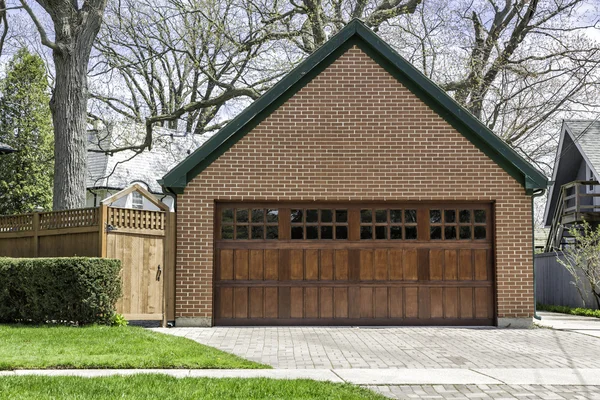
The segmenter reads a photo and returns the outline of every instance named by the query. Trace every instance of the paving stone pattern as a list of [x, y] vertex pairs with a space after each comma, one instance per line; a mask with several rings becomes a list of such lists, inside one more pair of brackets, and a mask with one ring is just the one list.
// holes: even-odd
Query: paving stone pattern
[[418, 328], [289, 327], [221, 327], [217, 328], [188, 328], [154, 329], [157, 331], [185, 337], [257, 362], [265, 363], [277, 368], [528, 368], [597, 368], [600, 357], [600, 339], [575, 333], [543, 329], [512, 330], [508, 329]]
[[600, 399], [600, 386], [561, 386], [539, 385], [410, 385], [406, 386], [364, 386], [367, 388], [393, 399], [496, 399], [542, 399], [546, 400], [561, 399]]

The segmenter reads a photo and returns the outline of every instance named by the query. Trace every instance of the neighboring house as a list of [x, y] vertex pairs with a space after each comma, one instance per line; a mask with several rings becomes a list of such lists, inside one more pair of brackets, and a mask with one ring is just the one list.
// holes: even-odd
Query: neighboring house
[[549, 237], [544, 251], [549, 252], [560, 249], [572, 239], [567, 230], [580, 223], [585, 219], [594, 227], [600, 222], [600, 187], [599, 183], [600, 171], [600, 121], [594, 120], [563, 120], [552, 180], [554, 184], [549, 191], [544, 218], [544, 225], [550, 228]]
[[532, 224], [532, 195], [548, 187], [546, 178], [359, 21], [355, 19], [161, 180], [164, 189], [177, 193], [176, 326], [245, 325], [469, 325], [530, 326], [534, 310]]
[[[158, 127], [154, 129], [152, 149], [137, 154], [132, 150], [117, 152], [110, 154], [88, 151], [88, 170], [86, 206], [91, 207], [99, 206], [102, 200], [135, 183], [139, 184], [153, 194], [155, 198], [167, 205], [173, 210], [174, 204], [173, 196], [164, 193], [157, 181], [171, 168], [186, 157], [208, 139], [204, 136], [177, 134], [173, 131]], [[107, 150], [124, 147], [130, 145], [142, 143], [145, 132], [145, 127], [135, 123], [118, 123], [88, 131], [89, 148]], [[137, 208], [155, 211], [159, 209], [137, 192], [133, 192], [115, 202], [112, 206], [131, 208]]]
[[12, 153], [16, 151], [15, 149], [8, 145], [0, 142], [0, 155], [2, 155]]

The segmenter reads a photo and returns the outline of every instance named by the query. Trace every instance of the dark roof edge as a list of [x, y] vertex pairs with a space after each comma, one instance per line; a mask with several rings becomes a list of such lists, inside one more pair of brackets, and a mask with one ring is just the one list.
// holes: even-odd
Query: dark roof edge
[[549, 185], [546, 177], [518, 154], [469, 112], [455, 101], [438, 86], [398, 54], [386, 43], [358, 20], [354, 19], [276, 84], [188, 157], [172, 169], [158, 183], [165, 188], [175, 193], [182, 193], [188, 182], [196, 176], [224, 151], [219, 151], [220, 147], [228, 142], [232, 145], [243, 136], [242, 130], [257, 119], [293, 87], [309, 76], [311, 72], [338, 50], [344, 47], [351, 38], [358, 37], [380, 56], [379, 63], [384, 62], [390, 65], [397, 80], [399, 76], [412, 82], [413, 89], [421, 89], [421, 95], [427, 97], [427, 103], [435, 102], [438, 106], [436, 111], [442, 111], [441, 116], [447, 120], [451, 119], [455, 128], [520, 183], [528, 191], [545, 188]]

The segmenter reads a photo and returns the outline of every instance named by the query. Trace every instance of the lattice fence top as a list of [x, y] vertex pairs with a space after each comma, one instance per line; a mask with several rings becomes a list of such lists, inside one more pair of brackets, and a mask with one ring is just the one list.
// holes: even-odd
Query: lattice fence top
[[33, 231], [33, 214], [21, 214], [23, 215], [18, 215], [0, 216], [0, 232], [14, 232]]
[[115, 208], [110, 207], [108, 210], [108, 225], [117, 228], [142, 229], [153, 230], [165, 230], [165, 213], [161, 211], [154, 211], [133, 209]]
[[40, 214], [40, 230], [78, 227], [97, 226], [99, 219], [99, 208], [86, 208], [84, 209], [79, 209], [41, 213]]

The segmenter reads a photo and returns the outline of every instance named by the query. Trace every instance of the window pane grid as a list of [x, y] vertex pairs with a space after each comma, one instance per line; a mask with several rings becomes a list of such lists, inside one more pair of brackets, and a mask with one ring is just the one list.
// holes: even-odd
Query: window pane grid
[[226, 208], [221, 211], [221, 239], [250, 240], [267, 240], [278, 239], [278, 210], [270, 209], [244, 208]]
[[481, 240], [486, 239], [487, 223], [487, 214], [486, 210], [477, 209], [473, 210], [469, 209], [445, 209], [441, 210], [433, 209], [430, 212], [430, 240]]
[[415, 209], [386, 209], [375, 208], [371, 209], [360, 209], [360, 240], [417, 240], [417, 214]]
[[291, 216], [291, 240], [346, 240], [348, 237], [348, 227], [347, 210], [343, 209], [292, 209]]

